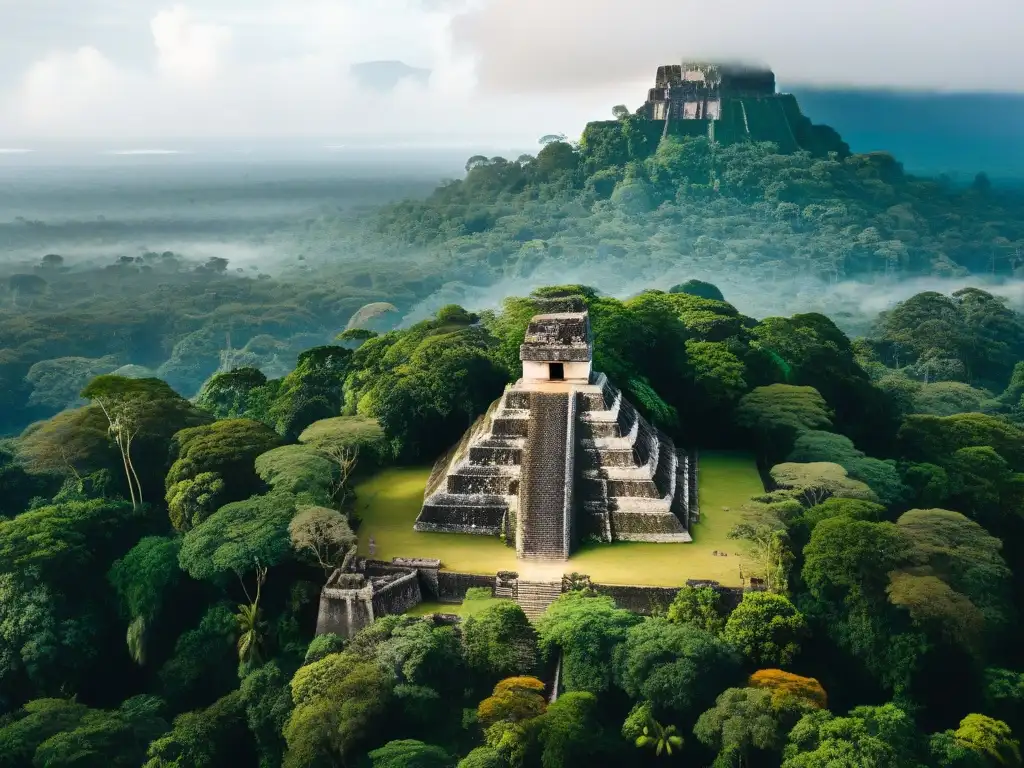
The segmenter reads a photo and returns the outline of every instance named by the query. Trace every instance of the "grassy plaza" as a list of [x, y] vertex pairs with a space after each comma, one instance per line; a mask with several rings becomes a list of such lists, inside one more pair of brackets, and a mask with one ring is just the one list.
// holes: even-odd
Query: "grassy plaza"
[[551, 578], [570, 571], [588, 574], [595, 582], [611, 584], [639, 584], [657, 586], [679, 586], [689, 579], [713, 579], [727, 586], [739, 586], [741, 569], [749, 575], [749, 566], [742, 543], [727, 539], [727, 533], [739, 518], [740, 507], [752, 496], [764, 490], [752, 454], [709, 451], [700, 453], [698, 469], [701, 521], [692, 527], [693, 542], [682, 544], [626, 542], [582, 545], [567, 563], [534, 564], [517, 561], [514, 549], [505, 546], [497, 537], [415, 532], [412, 527], [421, 506], [429, 468], [390, 468], [357, 484], [356, 510], [362, 522], [359, 529], [360, 552], [367, 553], [369, 537], [375, 538], [375, 558], [410, 557], [440, 558], [443, 569], [489, 575], [501, 570], [516, 570], [525, 578]]

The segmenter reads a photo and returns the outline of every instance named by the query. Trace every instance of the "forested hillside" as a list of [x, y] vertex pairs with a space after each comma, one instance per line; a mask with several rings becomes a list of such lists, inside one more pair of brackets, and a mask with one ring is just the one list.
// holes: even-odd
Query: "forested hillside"
[[[470, 159], [465, 178], [444, 183], [430, 195], [370, 211], [358, 206], [358, 189], [337, 185], [335, 205], [273, 221], [219, 223], [196, 218], [193, 224], [204, 237], [221, 238], [226, 257], [192, 258], [188, 248], [148, 248], [153, 241], [180, 240], [184, 233], [163, 221], [71, 221], [20, 220], [0, 226], [2, 244], [19, 252], [39, 248], [31, 260], [0, 263], [0, 434], [16, 434], [31, 422], [82, 401], [76, 395], [93, 375], [116, 372], [162, 377], [186, 397], [193, 397], [211, 373], [252, 365], [274, 379], [289, 371], [302, 349], [330, 342], [362, 305], [387, 301], [397, 311], [373, 327], [379, 331], [429, 317], [447, 303], [496, 306], [504, 296], [565, 279], [584, 281], [620, 298], [648, 287], [666, 289], [694, 276], [716, 281], [742, 309], [760, 318], [790, 306], [827, 311], [843, 328], [861, 333], [869, 323], [861, 305], [863, 296], [882, 303], [908, 278], [945, 280], [959, 287], [972, 276], [984, 277], [997, 293], [1011, 293], [1024, 259], [1024, 196], [978, 177], [970, 188], [953, 187], [942, 180], [911, 177], [889, 154], [812, 157], [806, 153], [778, 154], [774, 144], [713, 145], [703, 138], [654, 142], [628, 114], [616, 122], [594, 124], [576, 144], [552, 136], [535, 157]], [[234, 263], [232, 252], [246, 249], [268, 254], [264, 261]], [[387, 198], [386, 183], [369, 185], [371, 203]], [[68, 244], [91, 251], [88, 258], [59, 253]], [[245, 191], [258, 202], [270, 187], [262, 186]]]
[[[531, 297], [508, 299], [500, 311], [475, 313], [454, 305], [407, 329], [376, 333], [357, 322], [334, 343], [305, 350], [293, 371], [274, 378], [247, 366], [211, 375], [191, 401], [159, 378], [104, 373], [88, 380], [73, 407], [30, 427], [0, 453], [0, 766], [542, 766], [670, 764], [784, 766], [968, 766], [1016, 764], [1024, 718], [1024, 673], [1020, 666], [1024, 536], [1024, 318], [983, 290], [918, 295], [878, 317], [869, 336], [852, 341], [824, 314], [749, 318], [726, 301], [714, 285], [695, 281], [618, 300], [579, 285], [543, 289], [536, 296], [582, 295], [595, 332], [595, 368], [609, 374], [648, 418], [683, 444], [755, 449], [769, 489], [748, 504], [732, 536], [749, 544], [768, 590], [750, 593], [732, 610], [709, 588], [683, 588], [665, 613], [641, 618], [582, 588], [563, 595], [533, 627], [513, 602], [486, 600], [458, 625], [408, 615], [380, 618], [349, 643], [331, 635], [312, 638], [319, 588], [355, 542], [354, 480], [389, 464], [428, 461], [449, 446], [517, 374], [519, 344], [536, 305]], [[557, 660], [564, 692], [552, 703], [547, 696]]]

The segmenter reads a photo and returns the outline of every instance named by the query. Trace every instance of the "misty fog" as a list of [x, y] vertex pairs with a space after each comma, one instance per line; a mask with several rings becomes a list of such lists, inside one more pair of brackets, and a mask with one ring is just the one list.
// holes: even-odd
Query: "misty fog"
[[[371, 240], [355, 251], [306, 234], [321, 217], [351, 217], [353, 223], [378, 206], [403, 199], [426, 197], [442, 179], [463, 176], [465, 159], [482, 148], [387, 148], [266, 144], [236, 150], [209, 143], [159, 151], [91, 146], [52, 146], [37, 152], [0, 156], [0, 270], [23, 269], [50, 252], [62, 255], [67, 266], [101, 265], [148, 251], [170, 251], [198, 263], [216, 257], [227, 259], [231, 269], [308, 279], [311, 271], [372, 263], [377, 257]], [[967, 285], [981, 286], [1024, 308], [1024, 281], [979, 277], [850, 280], [829, 284], [815, 278], [764, 280], [736, 271], [690, 263], [682, 253], [672, 266], [631, 256], [625, 260], [611, 259], [576, 269], [561, 262], [544, 262], [526, 272], [484, 284], [470, 283], [459, 273], [443, 273], [444, 285], [412, 305], [401, 317], [401, 326], [425, 319], [446, 304], [457, 303], [475, 310], [496, 309], [505, 297], [524, 294], [541, 285], [581, 282], [620, 299], [652, 287], [662, 290], [693, 277], [715, 283], [739, 310], [755, 318], [812, 311], [826, 312], [850, 334], [864, 333], [875, 314], [918, 292], [928, 290], [950, 293]], [[410, 246], [395, 267], [426, 258]], [[525, 150], [505, 149], [507, 156]]]

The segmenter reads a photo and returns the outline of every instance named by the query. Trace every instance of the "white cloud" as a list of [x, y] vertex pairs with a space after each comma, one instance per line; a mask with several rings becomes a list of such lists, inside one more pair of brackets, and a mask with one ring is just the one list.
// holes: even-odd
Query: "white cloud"
[[1023, 90], [1024, 50], [1019, 38], [1024, 26], [1024, 4], [1018, 0], [979, 0], [937, 3], [933, 0], [861, 0], [852, 3], [833, 0], [628, 0], [495, 0], [455, 19], [455, 30], [460, 44], [477, 55], [481, 82], [510, 91], [567, 90], [653, 77], [656, 66], [684, 59], [741, 59], [769, 63], [784, 82], [948, 89]]
[[157, 68], [160, 74], [174, 81], [182, 81], [188, 83], [200, 83], [212, 81], [218, 73], [224, 50], [230, 45], [232, 37], [229, 27], [198, 21], [186, 7], [178, 5], [169, 10], [160, 11], [152, 20], [150, 25], [157, 56]]
[[[35, 137], [311, 136], [340, 138], [353, 134], [517, 137], [529, 141], [546, 132], [578, 133], [587, 119], [605, 118], [612, 103], [639, 104], [658, 66], [687, 57], [755, 59], [771, 63], [783, 84], [836, 83], [914, 87], [1021, 89], [1024, 53], [1014, 34], [1024, 27], [1024, 4], [1018, 0], [981, 0], [938, 7], [924, 0], [867, 0], [843, 4], [818, 0], [629, 0], [328, 0], [206, 0], [178, 6], [171, 0], [49, 0], [47, 16], [60, 19], [59, 35], [37, 14], [11, 10], [0, 0], [0, 29], [18, 29], [17, 56], [56, 51], [10, 72], [17, 85], [0, 93], [0, 130], [9, 140]], [[407, 80], [388, 95], [360, 92], [348, 76], [351, 63], [388, 58], [433, 70], [428, 86]], [[0, 54], [0, 67], [15, 66]]]
[[104, 107], [115, 94], [121, 78], [115, 66], [96, 49], [88, 46], [69, 53], [59, 52], [50, 54], [31, 67], [24, 77], [22, 85], [15, 96], [25, 120], [37, 125], [51, 125], [58, 124], [69, 118], [73, 120], [95, 107]]

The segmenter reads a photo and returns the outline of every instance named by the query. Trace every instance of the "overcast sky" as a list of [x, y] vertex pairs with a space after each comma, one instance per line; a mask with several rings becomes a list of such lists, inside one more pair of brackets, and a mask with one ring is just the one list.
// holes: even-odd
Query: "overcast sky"
[[[613, 104], [640, 105], [658, 65], [688, 58], [737, 58], [771, 64], [782, 84], [860, 85], [923, 89], [1024, 91], [1024, 0], [857, 0], [485, 0], [196, 0], [180, 3], [151, 0], [0, 0], [0, 142], [41, 138], [307, 137], [386, 136], [422, 132], [436, 136], [533, 140], [544, 132], [578, 134], [586, 120], [606, 117]], [[351, 63], [390, 58], [433, 71], [428, 86], [406, 81], [387, 94], [361, 91], [348, 75]]]

